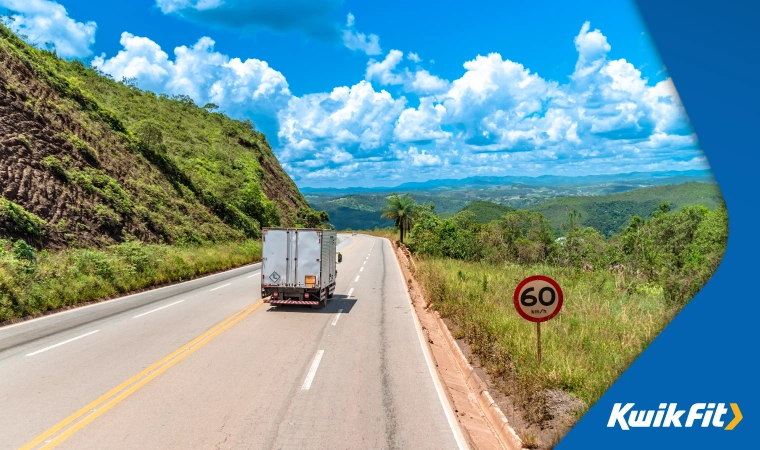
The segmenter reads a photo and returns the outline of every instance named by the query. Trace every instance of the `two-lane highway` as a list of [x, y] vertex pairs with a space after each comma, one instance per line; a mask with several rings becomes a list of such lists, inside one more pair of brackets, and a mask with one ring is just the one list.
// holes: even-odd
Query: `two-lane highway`
[[166, 448], [431, 448], [466, 448], [466, 444], [431, 367], [407, 295], [405, 283], [389, 242], [378, 237], [340, 235], [338, 249], [345, 255], [339, 267], [336, 293], [324, 309], [266, 305], [260, 299], [260, 269], [255, 265], [158, 290], [98, 304], [0, 329], [0, 448]]

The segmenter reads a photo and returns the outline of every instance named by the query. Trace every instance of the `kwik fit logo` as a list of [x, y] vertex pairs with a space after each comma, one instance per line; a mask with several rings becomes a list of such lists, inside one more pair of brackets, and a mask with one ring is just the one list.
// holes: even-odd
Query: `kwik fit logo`
[[741, 421], [743, 417], [737, 403], [729, 403], [734, 418], [726, 425], [726, 415], [729, 411], [725, 403], [695, 403], [688, 408], [688, 415], [686, 409], [678, 409], [678, 403], [661, 403], [657, 410], [634, 410], [635, 403], [628, 403], [624, 405], [620, 403], [615, 403], [609, 418], [607, 426], [612, 428], [619, 426], [623, 431], [631, 428], [652, 427], [661, 427], [665, 428], [672, 427], [678, 428], [683, 427], [716, 427], [731, 430]]

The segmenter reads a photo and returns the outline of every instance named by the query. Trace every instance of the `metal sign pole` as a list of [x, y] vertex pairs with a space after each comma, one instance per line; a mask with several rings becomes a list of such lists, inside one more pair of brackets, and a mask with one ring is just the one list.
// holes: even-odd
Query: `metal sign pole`
[[541, 364], [541, 337], [540, 322], [537, 322], [537, 349], [538, 361], [539, 367]]

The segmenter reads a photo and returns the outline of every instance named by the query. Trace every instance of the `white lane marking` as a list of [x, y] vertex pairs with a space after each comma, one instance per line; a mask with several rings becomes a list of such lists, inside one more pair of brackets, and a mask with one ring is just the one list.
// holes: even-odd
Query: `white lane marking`
[[209, 290], [210, 291], [215, 291], [215, 290], [223, 288], [227, 286], [231, 285], [231, 283], [226, 283], [228, 284], [225, 284]]
[[360, 277], [358, 274], [355, 280], [355, 282], [358, 282]]
[[352, 294], [354, 290], [354, 288], [351, 288], [348, 293], [347, 297], [351, 297]]
[[32, 356], [63, 345], [77, 340], [93, 334], [98, 332], [101, 330], [95, 330], [90, 332], [70, 339], [59, 343], [28, 354], [25, 356]]
[[302, 386], [302, 390], [308, 390], [310, 387], [315, 376], [322, 357], [324, 353], [324, 350], [319, 350], [316, 355], [312, 364], [305, 380]]
[[260, 272], [256, 272], [251, 275], [246, 277], [247, 278], [252, 278], [256, 276], [260, 275], [261, 272], [259, 271]]
[[363, 265], [366, 265], [366, 261], [367, 263], [366, 259], [365, 262], [364, 261]]
[[360, 270], [360, 272], [362, 272], [364, 268], [365, 267], [361, 267]]
[[[440, 401], [447, 419], [448, 423], [460, 450], [469, 449], [456, 419], [453, 415], [453, 409], [446, 399], [444, 391], [433, 365], [432, 358], [430, 351], [426, 344], [418, 317], [407, 288], [404, 289], [412, 314], [412, 318], [417, 332], [419, 343], [424, 355], [430, 375], [432, 379]], [[400, 280], [404, 279], [403, 273], [398, 259], [394, 257]]]
[[336, 325], [343, 310], [344, 309], [339, 309], [333, 321], [332, 322], [332, 326], [334, 326]]
[[175, 305], [184, 301], [185, 300], [179, 300], [179, 301], [160, 307], [144, 313], [137, 315], [133, 317], [135, 319], [146, 315], [169, 307]]

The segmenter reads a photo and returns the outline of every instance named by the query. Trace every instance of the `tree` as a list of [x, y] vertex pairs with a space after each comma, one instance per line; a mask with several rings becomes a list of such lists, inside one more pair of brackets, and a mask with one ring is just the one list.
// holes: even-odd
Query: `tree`
[[328, 222], [330, 221], [328, 213], [325, 211], [316, 211], [310, 208], [302, 207], [297, 210], [296, 219], [296, 226], [306, 228], [317, 228], [322, 226], [324, 222]]
[[407, 193], [402, 197], [395, 193], [386, 199], [386, 205], [383, 209], [382, 218], [393, 220], [400, 233], [400, 240], [403, 244], [404, 234], [412, 228], [412, 220], [417, 205], [413, 198]]

